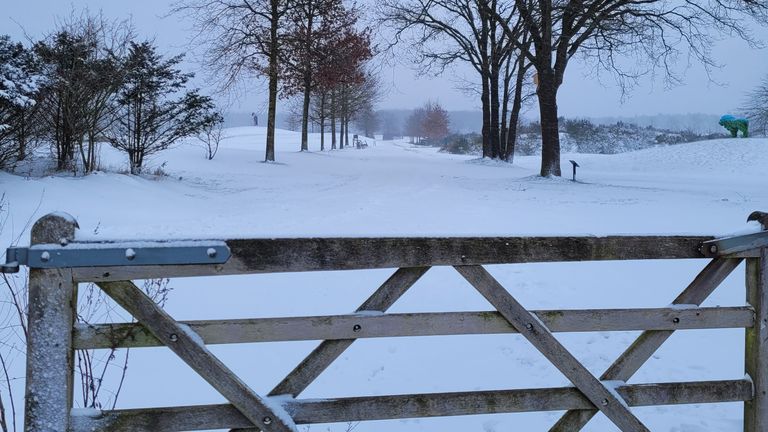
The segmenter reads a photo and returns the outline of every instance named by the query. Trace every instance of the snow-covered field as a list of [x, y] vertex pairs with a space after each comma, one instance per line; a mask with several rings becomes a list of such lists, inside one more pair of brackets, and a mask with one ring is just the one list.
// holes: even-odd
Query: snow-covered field
[[[169, 177], [149, 178], [101, 172], [80, 179], [64, 176], [29, 178], [0, 173], [0, 184], [10, 208], [0, 246], [19, 238], [27, 244], [27, 222], [52, 211], [67, 211], [78, 219], [82, 239], [151, 238], [211, 238], [303, 236], [598, 234], [657, 233], [718, 235], [758, 229], [743, 222], [751, 210], [768, 210], [768, 139], [739, 139], [702, 142], [615, 155], [563, 155], [564, 180], [538, 178], [538, 157], [518, 157], [513, 166], [446, 154], [400, 142], [381, 142], [364, 150], [317, 151], [319, 138], [313, 135], [312, 152], [298, 153], [298, 133], [279, 131], [277, 163], [262, 164], [264, 130], [260, 128], [232, 128], [215, 160], [206, 161], [200, 148], [186, 145], [159, 155], [152, 163], [164, 165]], [[564, 377], [518, 335], [369, 339], [357, 342], [301, 396], [322, 397], [557, 386], [568, 385]], [[380, 270], [176, 279], [166, 308], [177, 320], [331, 314], [352, 312], [392, 271]], [[706, 263], [700, 260], [490, 266], [489, 270], [529, 309], [656, 307], [668, 305]], [[743, 330], [678, 331], [630, 383], [742, 378], [743, 374]], [[168, 350], [133, 349], [119, 407], [220, 403], [224, 400]], [[315, 346], [316, 342], [215, 346], [211, 349], [260, 393], [266, 393]], [[556, 412], [360, 423], [354, 431], [544, 431], [559, 417]], [[487, 310], [492, 308], [451, 268], [433, 268], [390, 311], [434, 311]], [[633, 410], [654, 432], [740, 431], [742, 404], [728, 404], [642, 408]], [[601, 373], [638, 334], [618, 332], [558, 335], [559, 339], [596, 374]], [[743, 269], [739, 268], [704, 305], [743, 305]], [[615, 428], [601, 414], [588, 425], [587, 431], [611, 431]], [[124, 159], [106, 149], [103, 164], [119, 168]], [[318, 425], [300, 430], [347, 431], [350, 425]], [[570, 181], [570, 158], [581, 164], [576, 183]]]

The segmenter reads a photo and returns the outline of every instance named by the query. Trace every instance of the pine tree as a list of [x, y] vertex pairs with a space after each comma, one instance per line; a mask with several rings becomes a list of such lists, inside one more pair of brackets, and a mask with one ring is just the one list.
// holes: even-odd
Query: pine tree
[[131, 42], [125, 66], [124, 80], [117, 99], [117, 118], [108, 135], [108, 141], [113, 147], [128, 153], [131, 174], [140, 173], [148, 156], [169, 148], [182, 138], [198, 134], [218, 118], [212, 112], [215, 106], [209, 97], [200, 95], [197, 90], [186, 91], [186, 85], [193, 74], [182, 72], [176, 68], [184, 56], [177, 56], [165, 59], [157, 51], [156, 47], [150, 42], [137, 43]]
[[0, 168], [13, 161], [24, 159], [26, 152], [26, 129], [28, 125], [26, 114], [34, 107], [43, 79], [39, 73], [33, 54], [21, 44], [12, 42], [8, 36], [2, 35], [0, 39]]

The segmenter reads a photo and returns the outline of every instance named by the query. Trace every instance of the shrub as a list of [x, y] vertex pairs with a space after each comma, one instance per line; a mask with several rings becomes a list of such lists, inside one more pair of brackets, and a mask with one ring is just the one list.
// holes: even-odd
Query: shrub
[[482, 153], [482, 137], [477, 134], [455, 134], [447, 137], [441, 147], [440, 152], [455, 154], [463, 154], [478, 155]]

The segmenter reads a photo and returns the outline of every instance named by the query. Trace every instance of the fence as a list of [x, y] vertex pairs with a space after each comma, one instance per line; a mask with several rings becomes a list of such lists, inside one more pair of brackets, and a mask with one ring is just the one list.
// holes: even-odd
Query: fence
[[[579, 431], [597, 412], [602, 412], [622, 431], [648, 431], [629, 408], [636, 406], [744, 401], [744, 431], [768, 431], [768, 252], [768, 231], [722, 239], [700, 236], [520, 237], [469, 238], [316, 238], [165, 242], [156, 241], [92, 243], [75, 241], [76, 221], [61, 213], [42, 217], [33, 227], [30, 248], [9, 248], [3, 272], [17, 271], [20, 264], [29, 266], [29, 315], [25, 421], [26, 431], [178, 431], [216, 429], [290, 431], [303, 424], [532, 411], [568, 410], [550, 431]], [[520, 333], [572, 382], [574, 387], [357, 397], [316, 400], [297, 397], [358, 338], [500, 333]], [[335, 316], [271, 318], [178, 323], [130, 281], [151, 278], [380, 268], [398, 269], [352, 314]], [[653, 309], [626, 309], [527, 311], [482, 265], [490, 264], [606, 260], [687, 259], [709, 259], [705, 267], [668, 307]], [[229, 404], [102, 411], [85, 415], [72, 413], [74, 349], [167, 346], [226, 398]], [[625, 383], [677, 329], [745, 328], [745, 379], [732, 380], [642, 384]], [[206, 348], [206, 344], [322, 339], [322, 343], [267, 395], [257, 395]], [[432, 266], [452, 266], [497, 310], [476, 312], [384, 314]], [[641, 336], [599, 377], [595, 377], [555, 339], [552, 332], [628, 331], [643, 330]], [[138, 322], [75, 326], [77, 284], [92, 281], [135, 318]], [[703, 307], [699, 306], [742, 261], [746, 261], [746, 307]], [[766, 222], [765, 214], [755, 213], [750, 217]]]

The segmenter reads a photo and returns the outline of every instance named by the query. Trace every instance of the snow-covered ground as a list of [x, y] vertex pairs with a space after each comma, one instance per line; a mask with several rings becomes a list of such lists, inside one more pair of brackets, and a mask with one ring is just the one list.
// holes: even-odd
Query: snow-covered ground
[[[149, 178], [101, 172], [80, 179], [64, 176], [33, 178], [0, 174], [0, 186], [11, 209], [0, 242], [4, 246], [19, 237], [26, 244], [28, 221], [52, 211], [67, 211], [79, 220], [81, 239], [152, 238], [211, 238], [305, 236], [596, 234], [656, 233], [717, 235], [758, 229], [743, 222], [751, 210], [768, 210], [768, 139], [733, 139], [687, 144], [616, 155], [563, 155], [564, 180], [538, 178], [538, 157], [518, 157], [513, 166], [442, 153], [401, 142], [380, 142], [364, 150], [317, 151], [319, 138], [313, 135], [312, 152], [298, 153], [298, 133], [279, 131], [276, 163], [262, 164], [264, 130], [260, 128], [231, 128], [215, 160], [206, 161], [200, 148], [183, 146], [158, 155], [153, 165], [165, 164], [169, 177]], [[557, 386], [568, 385], [564, 377], [518, 335], [370, 339], [357, 342], [301, 396], [322, 397]], [[174, 280], [167, 309], [178, 320], [351, 313], [392, 271], [384, 270], [179, 279]], [[705, 264], [702, 260], [490, 266], [490, 271], [529, 309], [633, 307], [665, 307]], [[742, 378], [743, 374], [743, 330], [678, 331], [630, 383]], [[132, 349], [127, 381], [120, 396], [119, 407], [160, 406], [224, 402], [222, 398], [168, 350]], [[266, 393], [317, 344], [310, 342], [215, 346], [211, 349], [258, 392]], [[559, 417], [557, 412], [360, 423], [354, 431], [544, 431]], [[390, 311], [433, 311], [488, 310], [492, 308], [451, 268], [433, 268]], [[742, 405], [732, 404], [640, 408], [633, 410], [653, 431], [683, 432], [740, 430]], [[557, 335], [596, 375], [602, 372], [638, 334], [620, 332]], [[739, 268], [704, 305], [743, 305], [743, 269]], [[588, 425], [587, 431], [616, 431], [601, 414]], [[119, 170], [123, 157], [105, 149], [103, 164]], [[350, 425], [321, 425], [299, 428], [312, 431], [347, 431]], [[578, 182], [570, 182], [570, 158], [579, 162]]]

